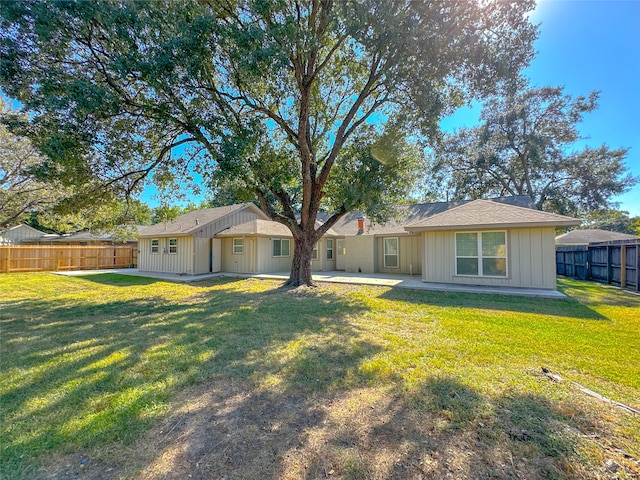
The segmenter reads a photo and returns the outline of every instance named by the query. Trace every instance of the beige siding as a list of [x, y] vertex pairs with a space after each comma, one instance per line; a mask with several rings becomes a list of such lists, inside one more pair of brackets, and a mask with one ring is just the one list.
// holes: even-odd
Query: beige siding
[[241, 224], [258, 218], [258, 216], [255, 212], [245, 209], [222, 218], [205, 226], [194, 234], [195, 237], [204, 238], [210, 238], [232, 226]]
[[294, 245], [293, 238], [289, 239], [290, 243], [290, 255], [286, 257], [273, 257], [273, 244], [271, 238], [263, 237], [257, 237], [257, 273], [290, 272], [293, 257]]
[[4, 245], [17, 244], [27, 241], [32, 241], [41, 238], [44, 233], [35, 230], [25, 225], [21, 225], [16, 228], [0, 233], [0, 245]]
[[233, 254], [233, 238], [229, 237], [224, 237], [222, 240], [222, 271], [232, 273], [256, 273], [256, 266], [254, 260], [256, 257], [256, 241], [255, 237], [236, 237], [244, 239], [244, 248], [242, 254]]
[[189, 236], [171, 238], [177, 238], [177, 254], [169, 254], [169, 237], [159, 238], [159, 254], [151, 254], [151, 238], [146, 238], [140, 239], [139, 244], [139, 269], [143, 271], [164, 272], [191, 274], [195, 273], [193, 268], [194, 264], [194, 247], [193, 237]]
[[194, 273], [197, 274], [208, 273], [210, 270], [210, 250], [211, 240], [208, 238], [194, 238], [195, 249], [194, 260]]
[[[383, 273], [414, 274], [420, 274], [422, 270], [422, 236], [418, 235], [412, 235], [410, 236], [400, 236], [376, 237], [376, 260], [375, 271]], [[399, 268], [390, 268], [384, 266], [384, 238], [398, 238]]]
[[527, 228], [507, 230], [507, 278], [490, 278], [455, 275], [455, 232], [446, 231], [424, 232], [424, 256], [422, 278], [424, 282], [450, 283], [482, 285], [496, 285], [520, 287], [556, 289], [555, 268], [555, 250], [554, 243], [555, 231], [553, 227], [545, 228]]
[[371, 235], [361, 235], [359, 236], [351, 236], [345, 237], [346, 259], [345, 271], [357, 273], [374, 273], [375, 269], [376, 247], [375, 238]]

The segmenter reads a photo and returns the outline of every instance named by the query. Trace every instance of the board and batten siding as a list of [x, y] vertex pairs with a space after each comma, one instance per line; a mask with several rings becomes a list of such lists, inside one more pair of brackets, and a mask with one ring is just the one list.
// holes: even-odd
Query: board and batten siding
[[264, 237], [258, 237], [256, 246], [258, 262], [256, 273], [263, 273], [290, 272], [294, 253], [294, 242], [293, 238], [283, 237], [272, 237], [275, 238], [289, 239], [290, 245], [290, 252], [289, 256], [281, 257], [273, 257], [273, 243], [272, 238]]
[[194, 256], [194, 274], [202, 274], [210, 272], [211, 254], [211, 238], [201, 238], [197, 237], [193, 239], [195, 247]]
[[[443, 231], [423, 232], [424, 250], [422, 277], [424, 282], [504, 286], [551, 289], [556, 289], [555, 260], [555, 230], [553, 227], [529, 228], [507, 229], [507, 278], [497, 278], [473, 276], [460, 276], [455, 274], [455, 231]], [[477, 231], [496, 231], [493, 229]]]
[[193, 236], [200, 238], [210, 238], [232, 226], [241, 224], [259, 218], [256, 213], [247, 209], [245, 209], [221, 218], [218, 220], [205, 225], [199, 230], [193, 233]]
[[222, 238], [222, 271], [230, 273], [256, 273], [256, 266], [254, 262], [255, 252], [256, 238], [247, 236], [234, 237], [243, 239], [243, 254], [233, 254], [233, 237], [227, 237]]
[[[151, 238], [142, 238], [139, 242], [139, 269], [142, 271], [159, 272], [165, 272], [183, 274], [194, 274], [194, 244], [193, 237], [189, 236], [175, 237], [159, 237], [159, 251], [156, 255], [151, 253]], [[177, 238], [177, 254], [169, 254], [169, 238]]]
[[[390, 235], [385, 237], [376, 237], [376, 259], [375, 272], [384, 273], [411, 274], [420, 274], [422, 270], [422, 248], [423, 239], [421, 235], [399, 236]], [[398, 238], [399, 268], [384, 267], [384, 238]]]

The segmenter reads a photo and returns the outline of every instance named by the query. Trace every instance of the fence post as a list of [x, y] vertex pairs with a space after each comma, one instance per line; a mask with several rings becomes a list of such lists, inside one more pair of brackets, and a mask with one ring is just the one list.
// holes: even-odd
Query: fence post
[[620, 287], [625, 289], [626, 285], [626, 245], [623, 244], [619, 247], [621, 247], [621, 257], [620, 261], [621, 265], [620, 282]]
[[10, 273], [10, 269], [11, 251], [11, 247], [8, 247], [6, 250], [6, 256], [5, 273]]

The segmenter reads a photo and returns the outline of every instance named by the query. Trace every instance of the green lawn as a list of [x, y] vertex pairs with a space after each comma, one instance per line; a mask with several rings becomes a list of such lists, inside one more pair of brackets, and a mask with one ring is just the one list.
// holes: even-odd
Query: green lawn
[[[278, 282], [224, 279], [187, 285], [111, 274], [71, 278], [44, 273], [0, 275], [0, 476], [4, 479], [43, 478], [151, 478], [179, 478], [186, 473], [205, 478], [415, 478], [451, 474], [456, 478], [637, 478], [640, 473], [640, 417], [581, 393], [571, 381], [640, 410], [640, 297], [596, 284], [561, 280], [560, 287], [570, 298], [550, 300], [323, 284], [317, 289], [281, 290]], [[540, 373], [543, 365], [566, 380], [556, 384]]]

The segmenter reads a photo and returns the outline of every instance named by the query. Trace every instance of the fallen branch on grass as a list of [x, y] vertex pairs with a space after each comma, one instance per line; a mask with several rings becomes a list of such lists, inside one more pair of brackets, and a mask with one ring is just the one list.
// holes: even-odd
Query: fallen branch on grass
[[[619, 407], [633, 414], [640, 415], [640, 411], [622, 403], [612, 400], [589, 389], [573, 381], [568, 382], [572, 384], [582, 392], [585, 394], [598, 399], [605, 402], [610, 403]], [[542, 367], [542, 371], [545, 376], [555, 382], [561, 382], [563, 379], [559, 375], [552, 373], [547, 367]]]

